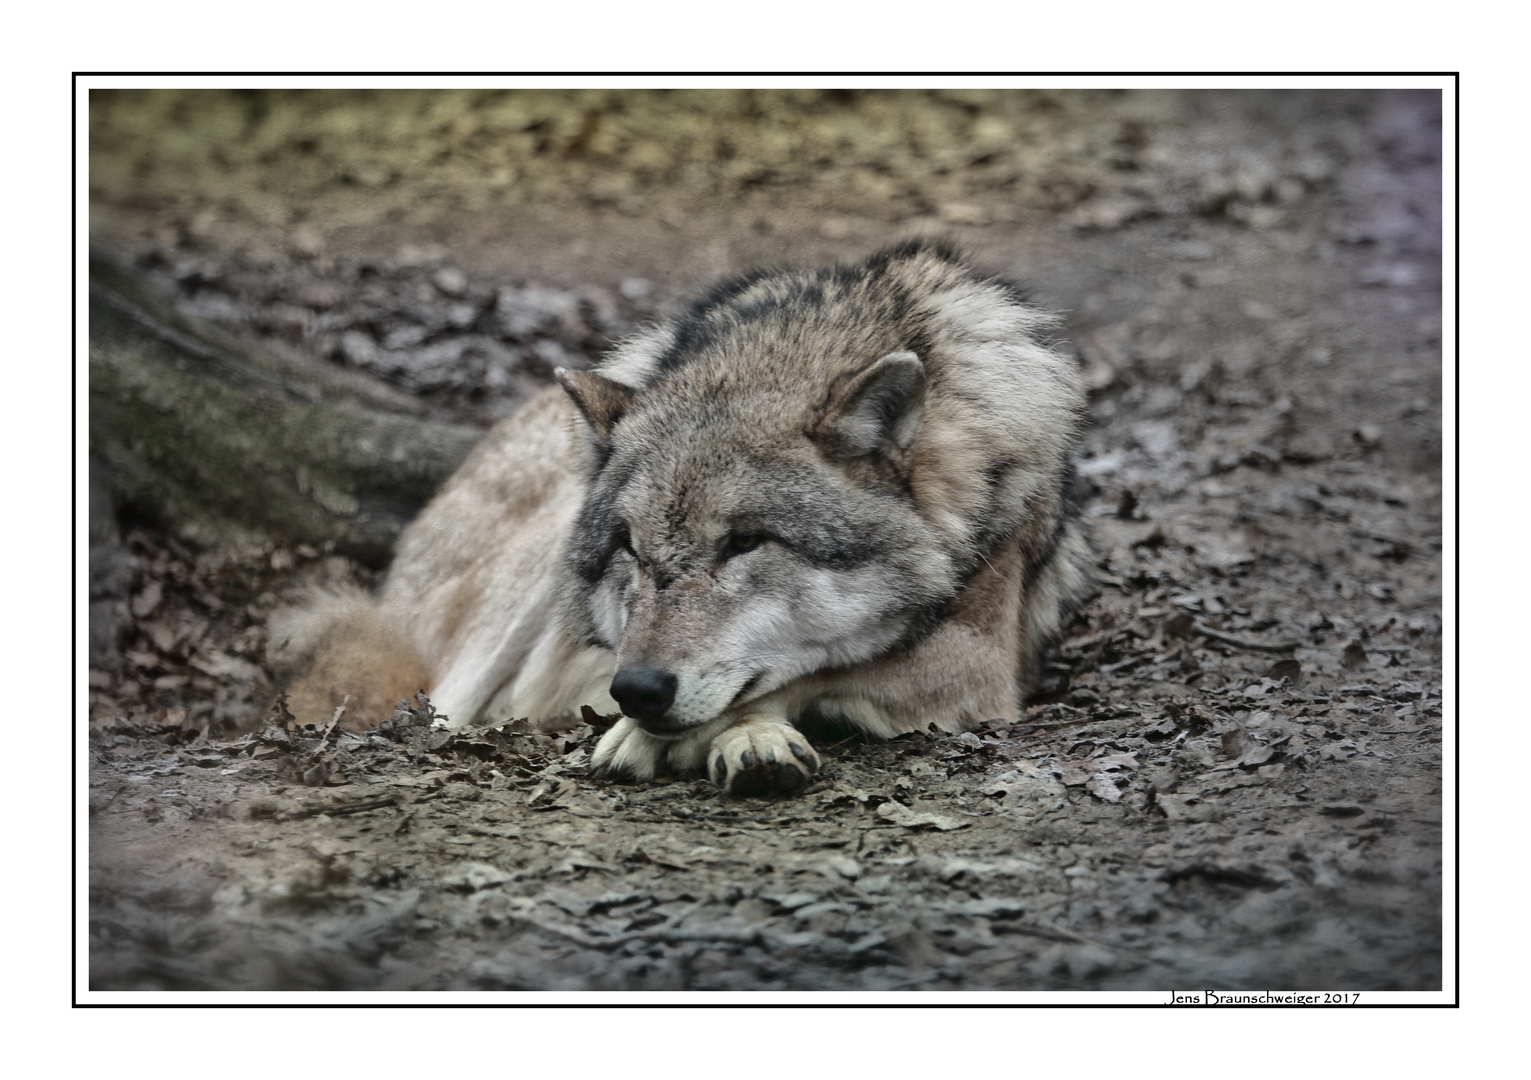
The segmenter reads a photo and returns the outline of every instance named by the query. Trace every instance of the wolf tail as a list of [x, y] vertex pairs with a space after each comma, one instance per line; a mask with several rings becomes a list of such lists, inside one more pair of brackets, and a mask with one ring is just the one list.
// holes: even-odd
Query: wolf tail
[[397, 702], [428, 686], [428, 667], [403, 634], [388, 624], [371, 598], [358, 588], [314, 590], [300, 606], [276, 612], [269, 623], [268, 658], [280, 684], [287, 688], [289, 710], [303, 723], [326, 722], [349, 695], [339, 727], [351, 731], [367, 730], [391, 716]]

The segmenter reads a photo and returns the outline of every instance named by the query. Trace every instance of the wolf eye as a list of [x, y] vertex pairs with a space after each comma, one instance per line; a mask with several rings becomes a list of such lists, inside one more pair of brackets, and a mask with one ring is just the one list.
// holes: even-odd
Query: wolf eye
[[617, 547], [624, 551], [635, 559], [637, 558], [636, 553], [631, 541], [631, 536], [629, 531], [626, 526], [620, 526], [613, 537]]
[[721, 556], [724, 560], [728, 560], [757, 548], [765, 538], [760, 535], [751, 533], [739, 533], [728, 536], [724, 542], [721, 552]]

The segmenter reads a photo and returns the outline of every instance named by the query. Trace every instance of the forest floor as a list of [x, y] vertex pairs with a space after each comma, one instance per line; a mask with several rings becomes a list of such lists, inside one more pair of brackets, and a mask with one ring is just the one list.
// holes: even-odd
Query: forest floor
[[366, 736], [284, 723], [265, 661], [265, 618], [307, 582], [376, 582], [382, 570], [302, 545], [201, 546], [119, 506], [93, 522], [92, 602], [111, 628], [88, 673], [89, 984], [92, 990], [1154, 990], [1188, 988], [1422, 991], [1443, 987], [1443, 811], [1442, 462], [1441, 112], [1438, 93], [1041, 94], [305, 94], [122, 92], [91, 99], [91, 239], [150, 275], [186, 310], [410, 389], [428, 414], [487, 425], [548, 380], [552, 366], [590, 363], [612, 341], [724, 274], [765, 262], [849, 260], [908, 235], [943, 234], [1065, 315], [1091, 389], [1093, 423], [1080, 452], [1101, 588], [1052, 659], [1047, 683], [1016, 726], [819, 747], [826, 765], [807, 791], [786, 799], [729, 799], [703, 779], [628, 786], [586, 776], [593, 733], [434, 733], [420, 711]]

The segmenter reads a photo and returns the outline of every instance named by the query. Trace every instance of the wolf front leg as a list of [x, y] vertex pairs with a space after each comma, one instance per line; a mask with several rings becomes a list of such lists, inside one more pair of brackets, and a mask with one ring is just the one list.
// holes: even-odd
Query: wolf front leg
[[804, 736], [781, 715], [771, 712], [747, 712], [736, 720], [718, 719], [678, 739], [661, 739], [647, 733], [631, 718], [623, 718], [598, 742], [591, 767], [597, 775], [620, 776], [639, 781], [652, 780], [658, 773], [669, 770], [687, 774], [704, 773], [731, 796], [788, 793], [801, 789], [819, 768], [820, 760]]

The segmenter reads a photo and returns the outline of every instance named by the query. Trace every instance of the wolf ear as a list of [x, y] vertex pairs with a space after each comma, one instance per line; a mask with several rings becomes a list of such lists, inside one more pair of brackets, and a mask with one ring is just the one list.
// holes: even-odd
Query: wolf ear
[[924, 366], [914, 352], [898, 351], [887, 354], [867, 368], [835, 384], [814, 433], [831, 458], [853, 458], [883, 452], [907, 468], [906, 458], [920, 432], [925, 394]]
[[605, 446], [609, 441], [611, 428], [629, 407], [636, 393], [632, 388], [595, 373], [584, 371], [575, 371], [560, 367], [554, 370], [554, 375], [587, 421], [598, 442]]

